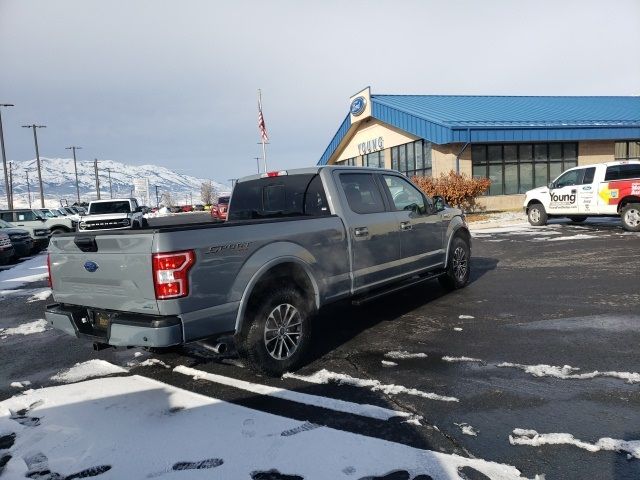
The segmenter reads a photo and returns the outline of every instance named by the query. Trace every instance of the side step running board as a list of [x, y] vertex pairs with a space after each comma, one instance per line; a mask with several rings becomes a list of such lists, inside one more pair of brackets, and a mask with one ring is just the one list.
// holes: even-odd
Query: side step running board
[[379, 298], [423, 283], [438, 278], [446, 273], [445, 271], [438, 271], [440, 272], [433, 273], [423, 277], [419, 277], [384, 289], [375, 291], [352, 300], [352, 305], [359, 306]]

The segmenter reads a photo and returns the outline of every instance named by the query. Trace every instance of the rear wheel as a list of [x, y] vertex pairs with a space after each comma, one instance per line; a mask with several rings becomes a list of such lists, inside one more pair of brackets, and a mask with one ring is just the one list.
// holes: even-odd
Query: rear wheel
[[627, 204], [620, 212], [622, 223], [625, 230], [630, 231], [636, 232], [640, 231], [640, 204]]
[[569, 218], [572, 222], [577, 223], [583, 222], [588, 218], [585, 216], [571, 216], [573, 217], [569, 217]]
[[463, 287], [468, 283], [470, 274], [470, 248], [468, 243], [462, 237], [455, 237], [452, 241], [449, 256], [447, 263], [446, 272], [443, 276], [439, 277], [439, 281], [442, 287], [448, 290], [455, 290]]
[[541, 226], [546, 225], [548, 216], [542, 204], [537, 203], [529, 206], [528, 211], [528, 220], [531, 225], [536, 226]]
[[273, 376], [279, 376], [300, 366], [310, 345], [312, 308], [299, 290], [291, 286], [284, 285], [268, 292], [260, 297], [246, 317], [248, 322], [237, 336], [236, 343], [240, 356], [244, 358], [251, 369], [257, 372]]

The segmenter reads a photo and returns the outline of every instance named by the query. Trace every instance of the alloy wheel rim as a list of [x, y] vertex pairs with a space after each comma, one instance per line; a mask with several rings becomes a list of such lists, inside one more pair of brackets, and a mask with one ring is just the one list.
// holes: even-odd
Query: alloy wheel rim
[[453, 257], [453, 272], [455, 277], [460, 281], [464, 280], [466, 276], [468, 269], [468, 264], [467, 255], [465, 251], [462, 247], [457, 247], [454, 252]]
[[290, 358], [297, 350], [301, 338], [302, 330], [302, 319], [299, 311], [292, 304], [284, 303], [275, 307], [269, 314], [265, 323], [264, 336], [264, 343], [268, 353], [273, 358], [280, 361]]

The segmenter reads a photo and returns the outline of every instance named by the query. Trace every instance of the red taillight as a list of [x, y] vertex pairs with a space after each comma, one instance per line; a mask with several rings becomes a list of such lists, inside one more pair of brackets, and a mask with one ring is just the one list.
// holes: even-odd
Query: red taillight
[[184, 297], [189, 294], [189, 287], [188, 274], [191, 267], [195, 262], [195, 255], [192, 250], [188, 251], [165, 253], [153, 253], [152, 260], [153, 277], [156, 299], [167, 299]]
[[288, 173], [285, 169], [281, 171], [274, 171], [263, 173], [261, 174], [261, 178], [275, 177], [284, 176], [288, 175]]
[[47, 260], [48, 280], [48, 286], [51, 288], [53, 288], [51, 272], [51, 268], [50, 253], [47, 253]]

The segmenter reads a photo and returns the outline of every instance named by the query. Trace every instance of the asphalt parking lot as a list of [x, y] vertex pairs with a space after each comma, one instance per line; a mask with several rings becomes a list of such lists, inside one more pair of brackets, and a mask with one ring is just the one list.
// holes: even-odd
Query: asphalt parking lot
[[[232, 351], [220, 357], [198, 346], [160, 355], [135, 349], [92, 351], [91, 346], [51, 330], [32, 335], [0, 337], [0, 401], [17, 393], [10, 382], [29, 379], [32, 389], [53, 384], [49, 377], [74, 363], [98, 357], [130, 368], [130, 372], [150, 377], [175, 386], [262, 411], [415, 447], [480, 458], [514, 466], [529, 478], [542, 473], [548, 478], [640, 479], [640, 461], [622, 452], [592, 451], [569, 444], [532, 446], [516, 444], [527, 435], [514, 429], [534, 430], [541, 434], [564, 433], [591, 444], [604, 437], [629, 441], [640, 440], [640, 343], [639, 234], [624, 233], [618, 222], [603, 221], [575, 225], [560, 221], [539, 229], [525, 226], [475, 231], [473, 247], [472, 278], [468, 288], [447, 294], [434, 282], [398, 293], [360, 307], [340, 303], [322, 312], [316, 322], [315, 348], [309, 363], [290, 378], [276, 379], [255, 376], [236, 359]], [[334, 411], [246, 390], [247, 385], [257, 384], [405, 412], [413, 417], [384, 420]], [[25, 301], [26, 295], [8, 294], [0, 285], [1, 329], [43, 317], [44, 300]], [[157, 358], [171, 367], [184, 366], [222, 376], [197, 379], [161, 365], [138, 366], [141, 359]], [[47, 285], [42, 281], [29, 283], [30, 293]], [[472, 471], [467, 478], [485, 478]]]

